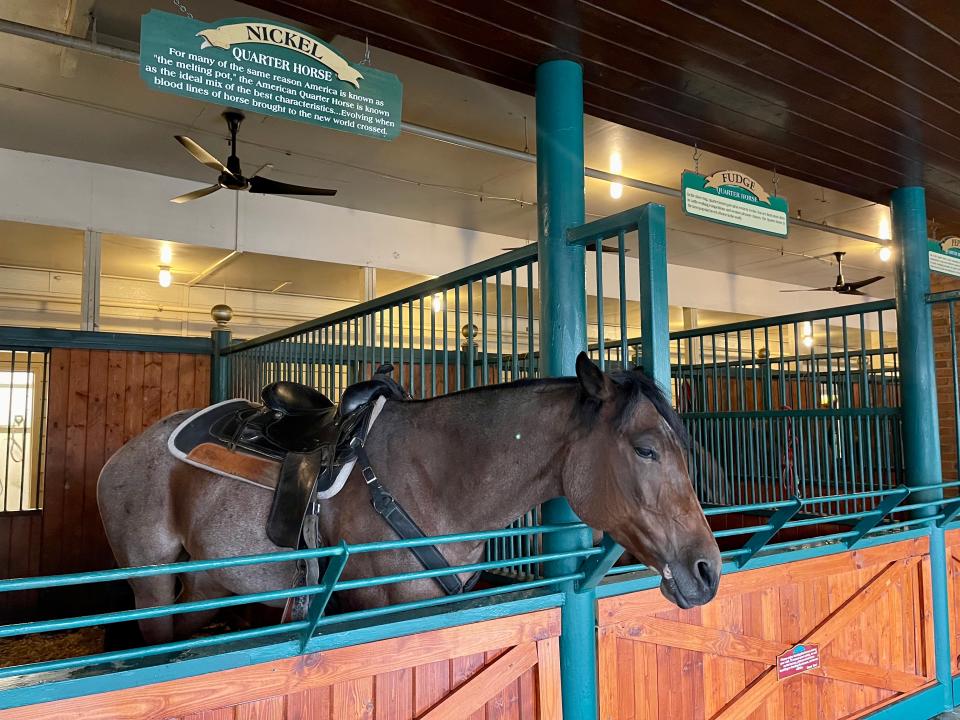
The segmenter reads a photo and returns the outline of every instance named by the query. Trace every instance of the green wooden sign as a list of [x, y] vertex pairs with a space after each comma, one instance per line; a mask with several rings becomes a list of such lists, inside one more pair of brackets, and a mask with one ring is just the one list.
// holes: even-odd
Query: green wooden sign
[[402, 85], [396, 75], [360, 65], [352, 65], [324, 42], [298, 29], [271, 21], [235, 17], [209, 24], [180, 15], [153, 10], [141, 17], [140, 75], [152, 89], [217, 104], [382, 139], [395, 139], [401, 131]]
[[928, 241], [928, 253], [930, 270], [944, 274], [960, 277], [960, 237], [952, 236], [947, 238], [941, 243], [933, 241]]
[[702, 219], [779, 237], [786, 237], [788, 233], [788, 203], [784, 198], [769, 195], [755, 180], [738, 171], [726, 170], [707, 176], [688, 171], [682, 172], [681, 185], [681, 200], [684, 213]]

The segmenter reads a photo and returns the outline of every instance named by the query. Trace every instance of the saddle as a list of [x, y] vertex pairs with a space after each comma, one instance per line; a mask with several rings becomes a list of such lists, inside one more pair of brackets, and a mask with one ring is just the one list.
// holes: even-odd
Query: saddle
[[[186, 463], [273, 491], [273, 499], [266, 529], [269, 540], [282, 547], [318, 546], [317, 519], [320, 501], [332, 498], [340, 491], [358, 462], [374, 508], [399, 536], [405, 539], [424, 537], [422, 531], [377, 479], [362, 445], [386, 400], [410, 400], [409, 394], [392, 378], [393, 366], [388, 364], [378, 367], [372, 379], [353, 384], [344, 391], [339, 407], [314, 388], [284, 380], [265, 386], [261, 392], [262, 405], [240, 399], [224, 401], [192, 414], [175, 429], [168, 441], [169, 452]], [[410, 548], [426, 570], [448, 566], [434, 545]], [[455, 594], [464, 590], [456, 575], [435, 578], [447, 594]]]

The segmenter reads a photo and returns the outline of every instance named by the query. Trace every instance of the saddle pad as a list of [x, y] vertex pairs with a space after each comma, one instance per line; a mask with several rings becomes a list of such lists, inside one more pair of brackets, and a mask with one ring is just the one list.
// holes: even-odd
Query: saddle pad
[[171, 434], [168, 440], [168, 450], [176, 458], [195, 467], [274, 491], [277, 485], [281, 464], [277, 459], [228, 447], [210, 432], [210, 427], [237, 413], [259, 407], [241, 398], [221, 402], [200, 410], [186, 418]]

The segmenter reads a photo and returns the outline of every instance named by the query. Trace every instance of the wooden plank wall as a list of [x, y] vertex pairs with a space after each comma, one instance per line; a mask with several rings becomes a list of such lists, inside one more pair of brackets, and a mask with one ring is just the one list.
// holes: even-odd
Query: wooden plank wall
[[0, 720], [36, 720], [56, 717], [61, 720], [140, 720], [149, 718], [187, 720], [561, 720], [559, 651], [560, 611], [553, 609], [412, 635], [152, 685], [0, 711]]
[[[127, 441], [164, 416], [181, 409], [209, 404], [210, 358], [203, 355], [168, 353], [72, 349], [53, 349], [50, 360], [43, 507], [39, 513], [0, 514], [0, 572], [3, 578], [56, 574], [112, 567], [113, 561], [101, 524], [96, 501], [96, 481], [106, 460]], [[0, 594], [0, 620], [23, 619], [37, 604], [33, 593]], [[74, 615], [86, 598], [97, 597], [88, 591], [56, 592], [43, 592], [43, 614], [56, 613], [66, 602]]]
[[[724, 576], [717, 598], [705, 607], [679, 611], [655, 589], [599, 601], [599, 650], [602, 720], [780, 720], [784, 718], [827, 720], [859, 718], [888, 703], [923, 689], [935, 681], [927, 542], [923, 538]], [[822, 669], [777, 682], [775, 668], [776, 656], [800, 642], [821, 644]]]

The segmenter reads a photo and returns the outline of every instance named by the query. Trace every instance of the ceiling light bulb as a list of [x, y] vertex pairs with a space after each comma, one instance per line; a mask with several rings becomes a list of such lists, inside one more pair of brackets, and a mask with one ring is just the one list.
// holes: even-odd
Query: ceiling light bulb
[[887, 245], [883, 245], [879, 251], [879, 259], [883, 262], [889, 262], [892, 256], [892, 249]]
[[160, 253], [160, 260], [161, 264], [165, 266], [169, 266], [172, 262], [172, 249], [169, 245], [165, 244], [161, 246]]
[[885, 214], [880, 217], [878, 232], [878, 236], [883, 240], [891, 240], [891, 228], [889, 215]]
[[610, 157], [610, 172], [615, 174], [619, 174], [623, 172], [622, 163], [622, 159], [621, 155], [618, 151], [614, 151]]
[[812, 348], [814, 344], [814, 338], [810, 335], [808, 335], [803, 337], [802, 341], [804, 346], [807, 348]]
[[171, 286], [172, 280], [172, 275], [170, 269], [167, 267], [161, 267], [158, 274], [158, 281], [159, 285], [163, 288], [167, 288]]
[[620, 183], [610, 183], [610, 194], [611, 198], [616, 199], [621, 199], [623, 192], [623, 185]]
[[442, 310], [444, 297], [443, 293], [439, 293], [434, 294], [432, 300], [432, 308], [434, 313], [438, 313]]

